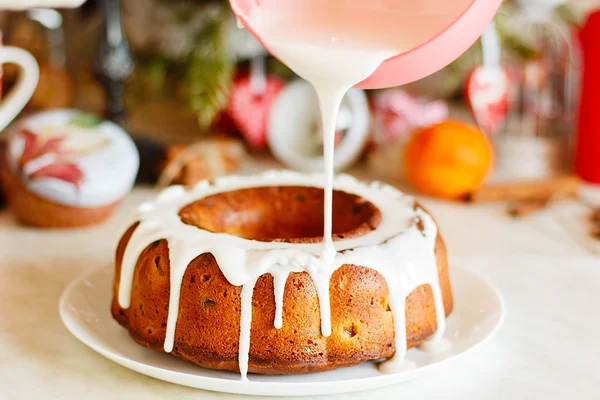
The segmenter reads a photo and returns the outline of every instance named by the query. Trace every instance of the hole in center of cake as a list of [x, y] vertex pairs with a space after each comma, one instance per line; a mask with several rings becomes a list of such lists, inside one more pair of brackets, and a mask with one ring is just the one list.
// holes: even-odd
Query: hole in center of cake
[[[324, 191], [318, 188], [277, 186], [242, 189], [218, 194], [197, 200], [180, 209], [179, 216], [183, 222], [214, 233], [224, 233], [252, 240], [273, 242], [274, 241], [294, 243], [313, 243], [322, 241], [324, 222]], [[378, 208], [359, 196], [341, 191], [333, 191], [333, 240], [356, 238], [376, 229], [381, 219], [381, 214]]]

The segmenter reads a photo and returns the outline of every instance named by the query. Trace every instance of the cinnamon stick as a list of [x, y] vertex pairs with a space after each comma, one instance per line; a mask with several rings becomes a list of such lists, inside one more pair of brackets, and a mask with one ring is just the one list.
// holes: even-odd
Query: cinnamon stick
[[595, 209], [592, 213], [590, 217], [590, 219], [594, 225], [595, 224], [598, 225], [598, 226], [600, 230], [600, 207], [599, 209]]
[[527, 182], [503, 183], [487, 185], [477, 191], [466, 196], [466, 201], [474, 203], [513, 200], [541, 200], [546, 199], [558, 194], [562, 197], [571, 197], [576, 195], [579, 182], [575, 176], [564, 176], [559, 177]]
[[511, 201], [508, 206], [508, 214], [515, 218], [524, 217], [532, 214], [536, 212], [541, 210], [547, 206], [550, 200], [550, 197], [543, 199], [531, 199], [523, 200]]
[[600, 240], [600, 208], [593, 210], [591, 215], [590, 216], [590, 220], [593, 226], [593, 227], [590, 233], [592, 237], [593, 238], [599, 240]]

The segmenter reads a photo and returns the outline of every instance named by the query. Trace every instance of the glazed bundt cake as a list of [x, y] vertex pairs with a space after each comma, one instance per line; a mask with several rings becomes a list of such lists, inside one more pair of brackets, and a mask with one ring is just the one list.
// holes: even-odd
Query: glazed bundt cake
[[372, 360], [393, 358], [400, 364], [407, 348], [416, 346], [434, 335], [440, 336], [453, 303], [444, 243], [431, 217], [409, 198], [392, 188], [381, 184], [364, 184], [346, 176], [337, 177], [333, 199], [333, 232], [338, 253], [335, 266], [329, 269], [319, 263], [323, 226], [323, 190], [314, 186], [315, 177], [280, 172], [255, 177], [222, 179], [211, 185], [205, 182], [190, 189], [175, 187], [163, 192], [154, 203], [143, 203], [119, 242], [116, 257], [112, 314], [138, 344], [154, 350], [165, 351], [190, 362], [209, 368], [264, 374], [288, 374], [324, 371]]

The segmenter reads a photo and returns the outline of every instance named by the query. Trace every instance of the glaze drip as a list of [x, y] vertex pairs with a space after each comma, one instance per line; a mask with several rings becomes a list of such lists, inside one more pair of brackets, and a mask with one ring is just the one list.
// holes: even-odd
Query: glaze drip
[[396, 354], [382, 364], [382, 371], [392, 372], [405, 369], [406, 337], [405, 298], [416, 288], [424, 284], [430, 284], [434, 297], [438, 329], [431, 340], [440, 339], [445, 329], [445, 317], [435, 255], [437, 228], [430, 216], [422, 210], [414, 208], [414, 200], [392, 187], [377, 182], [366, 184], [344, 174], [333, 179], [333, 189], [360, 196], [375, 205], [381, 212], [381, 221], [378, 227], [362, 236], [333, 242], [334, 254], [328, 262], [321, 261], [323, 245], [319, 243], [300, 243], [260, 242], [220, 233], [214, 233], [183, 223], [178, 214], [181, 208], [195, 201], [215, 194], [247, 188], [273, 186], [301, 186], [322, 188], [324, 180], [321, 175], [306, 175], [283, 171], [272, 171], [261, 175], [246, 177], [230, 177], [217, 180], [213, 185], [203, 181], [189, 190], [177, 186], [166, 189], [152, 202], [142, 203], [128, 222], [127, 227], [139, 222], [128, 243], [122, 261], [118, 302], [122, 308], [130, 308], [133, 276], [138, 259], [145, 248], [155, 241], [166, 238], [169, 248], [170, 270], [170, 294], [164, 351], [169, 353], [174, 349], [182, 280], [188, 265], [201, 254], [212, 253], [226, 279], [233, 285], [242, 287], [239, 350], [239, 368], [243, 379], [247, 379], [252, 319], [252, 297], [255, 284], [259, 277], [267, 273], [273, 275], [276, 307], [274, 326], [279, 329], [283, 324], [282, 318], [285, 284], [290, 272], [307, 272], [313, 281], [319, 298], [321, 317], [321, 329], [324, 336], [331, 334], [331, 316], [329, 302], [329, 282], [333, 273], [344, 265], [349, 264], [370, 268], [380, 273], [385, 279], [389, 288], [389, 304], [394, 320]]

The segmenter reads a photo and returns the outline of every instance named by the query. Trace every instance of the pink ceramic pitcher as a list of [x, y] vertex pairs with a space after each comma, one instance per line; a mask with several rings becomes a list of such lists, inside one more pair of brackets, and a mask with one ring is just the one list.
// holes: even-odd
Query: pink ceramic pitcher
[[[398, 18], [398, 35], [417, 34], [421, 35], [419, 45], [385, 61], [374, 74], [357, 86], [362, 88], [371, 89], [390, 87], [406, 84], [425, 77], [440, 70], [464, 53], [478, 38], [492, 19], [502, 0], [367, 0], [341, 0], [337, 2], [325, 0], [316, 1], [312, 0], [230, 0], [233, 11], [243, 25], [264, 45], [264, 40], [260, 36], [249, 15], [254, 7], [311, 7], [314, 14], [318, 16], [320, 12], [319, 7], [325, 7], [329, 13], [332, 8], [364, 4], [390, 11], [390, 18]], [[361, 29], [388, 29], [394, 26], [375, 21], [360, 21]], [[426, 30], [418, 23], [435, 14], [436, 21]]]

